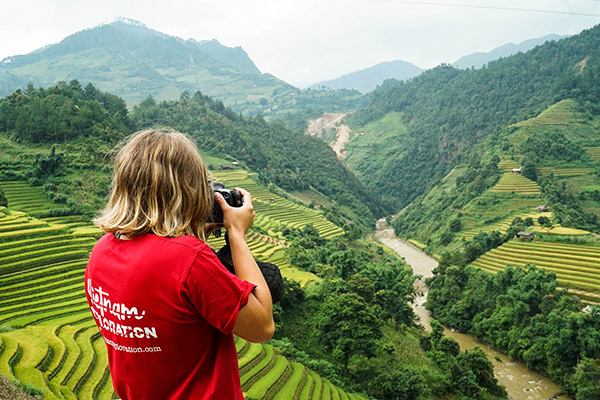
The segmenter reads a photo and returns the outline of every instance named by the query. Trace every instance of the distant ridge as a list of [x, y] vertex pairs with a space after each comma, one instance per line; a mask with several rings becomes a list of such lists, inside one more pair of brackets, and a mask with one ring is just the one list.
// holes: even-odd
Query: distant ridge
[[405, 80], [419, 75], [423, 70], [412, 63], [400, 60], [388, 62], [383, 62], [362, 70], [344, 75], [335, 79], [320, 82], [311, 86], [312, 89], [317, 89], [326, 88], [335, 90], [338, 89], [353, 89], [363, 93], [367, 93], [373, 91], [377, 86], [382, 84], [387, 79]]
[[569, 36], [567, 35], [561, 35], [552, 34], [539, 38], [529, 39], [518, 44], [508, 43], [494, 49], [489, 52], [478, 52], [464, 56], [455, 61], [452, 65], [457, 68], [462, 69], [467, 69], [472, 68], [478, 69], [489, 62], [504, 57], [516, 54], [520, 52], [525, 52], [543, 44], [548, 41], [559, 40]]
[[282, 90], [295, 88], [269, 74], [262, 74], [242, 48], [222, 46], [217, 40], [199, 41], [192, 39], [186, 40], [165, 34], [149, 28], [141, 22], [132, 19], [119, 17], [111, 23], [98, 26], [72, 34], [58, 43], [43, 47], [28, 54], [8, 57], [0, 61], [0, 96], [9, 94], [18, 88], [24, 88], [30, 82], [37, 86], [50, 86], [59, 81], [68, 82], [75, 79], [85, 86], [90, 81], [99, 89], [118, 95], [132, 105], [151, 95], [158, 100], [176, 99], [185, 90], [193, 93], [200, 91], [230, 104], [256, 100], [272, 93], [274, 89]]

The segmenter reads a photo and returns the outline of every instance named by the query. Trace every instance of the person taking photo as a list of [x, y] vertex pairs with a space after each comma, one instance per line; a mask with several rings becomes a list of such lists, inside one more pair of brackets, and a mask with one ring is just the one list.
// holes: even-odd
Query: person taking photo
[[[122, 399], [214, 399], [243, 399], [233, 334], [252, 342], [266, 342], [274, 333], [271, 293], [246, 243], [245, 236], [255, 217], [250, 193], [238, 188], [243, 198], [242, 207], [230, 207], [219, 193], [213, 194], [209, 185], [207, 170], [193, 141], [184, 134], [168, 129], [138, 131], [129, 137], [116, 156], [112, 187], [107, 206], [93, 222], [106, 232], [93, 248], [85, 273], [85, 293], [93, 316], [107, 346], [109, 366], [115, 392]], [[235, 274], [226, 269], [206, 242], [206, 237], [216, 226], [209, 222], [215, 200], [223, 211], [223, 225], [228, 234]]]

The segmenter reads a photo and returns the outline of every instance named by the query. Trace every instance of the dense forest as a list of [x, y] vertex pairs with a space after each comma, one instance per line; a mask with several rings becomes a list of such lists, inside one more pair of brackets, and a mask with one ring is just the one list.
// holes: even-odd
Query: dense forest
[[493, 375], [493, 366], [480, 349], [461, 352], [456, 340], [443, 336], [443, 326], [434, 321], [432, 333], [426, 333], [416, 325], [415, 316], [409, 303], [414, 295], [413, 283], [416, 278], [405, 264], [395, 257], [385, 253], [381, 247], [352, 236], [325, 240], [310, 225], [301, 230], [287, 230], [283, 232], [292, 243], [287, 251], [293, 265], [317, 274], [323, 281], [304, 290], [292, 282], [287, 282], [285, 299], [276, 308], [277, 333], [275, 343], [288, 356], [301, 361], [330, 379], [352, 390], [362, 392], [379, 399], [404, 400], [456, 395], [460, 398], [475, 398], [482, 399], [505, 398], [506, 394]]
[[554, 275], [534, 266], [519, 268], [507, 266], [505, 270], [494, 275], [473, 267], [466, 266], [464, 252], [445, 253], [434, 275], [428, 282], [430, 288], [427, 306], [432, 311], [432, 315], [446, 325], [462, 332], [470, 333], [512, 357], [521, 360], [529, 367], [549, 376], [572, 396], [579, 400], [591, 400], [600, 398], [600, 370], [596, 358], [600, 351], [600, 314], [597, 309], [584, 313], [579, 299], [571, 295], [565, 290], [557, 290], [558, 284]]
[[390, 112], [401, 112], [408, 133], [399, 133], [395, 146], [385, 157], [371, 153], [361, 159], [346, 161], [372, 189], [390, 197], [397, 209], [401, 209], [441, 180], [453, 167], [463, 153], [495, 134], [497, 127], [506, 126], [535, 115], [560, 99], [575, 98], [589, 111], [598, 102], [598, 87], [593, 83], [598, 74], [597, 48], [600, 44], [600, 25], [575, 36], [555, 42], [549, 42], [530, 51], [491, 62], [484, 68], [476, 70], [458, 70], [448, 65], [440, 65], [406, 82], [388, 81], [372, 93], [370, 104], [352, 115], [348, 122], [359, 132], [364, 125], [380, 119]]
[[[76, 80], [69, 83], [60, 83], [47, 89], [35, 88], [32, 84], [0, 100], [0, 128], [14, 141], [35, 144], [56, 144], [65, 149], [60, 155], [68, 161], [64, 165], [72, 165], [73, 158], [89, 160], [79, 166], [85, 169], [101, 169], [94, 163], [103, 161], [109, 149], [127, 134], [136, 130], [156, 126], [171, 126], [193, 136], [202, 150], [229, 159], [258, 172], [263, 182], [298, 191], [311, 190], [324, 194], [335, 201], [338, 205], [323, 205], [329, 216], [341, 226], [350, 227], [356, 223], [363, 230], [371, 230], [375, 218], [387, 212], [379, 196], [369, 192], [337, 159], [333, 151], [318, 139], [297, 133], [280, 122], [267, 122], [261, 117], [243, 117], [220, 103], [198, 92], [192, 96], [185, 91], [178, 101], [156, 102], [150, 97], [135, 107], [132, 113], [128, 114], [124, 101], [118, 97], [98, 90], [90, 83], [84, 89]], [[61, 171], [58, 160], [53, 167], [26, 177], [36, 179], [35, 184], [50, 183], [57, 187], [64, 183], [63, 187], [68, 190], [69, 182], [63, 182], [68, 171]], [[35, 157], [39, 166], [46, 155], [41, 154]], [[16, 169], [7, 164], [5, 175]], [[107, 187], [99, 187], [96, 191], [101, 195]], [[92, 203], [91, 209], [98, 205], [98, 200]]]

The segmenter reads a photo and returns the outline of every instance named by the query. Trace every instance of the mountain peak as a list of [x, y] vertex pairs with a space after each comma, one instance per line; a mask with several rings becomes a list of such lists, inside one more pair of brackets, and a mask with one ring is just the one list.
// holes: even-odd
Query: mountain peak
[[316, 89], [326, 87], [334, 90], [339, 89], [351, 89], [356, 90], [362, 93], [367, 93], [371, 91], [388, 79], [406, 80], [418, 75], [424, 70], [411, 63], [400, 60], [383, 62], [362, 70], [347, 74], [332, 80], [323, 81], [313, 85], [310, 87]]
[[119, 17], [121, 16], [114, 18], [114, 20], [110, 25], [118, 24], [119, 23], [133, 26], [147, 28], [147, 26], [143, 23], [139, 21], [130, 18], [124, 17]]

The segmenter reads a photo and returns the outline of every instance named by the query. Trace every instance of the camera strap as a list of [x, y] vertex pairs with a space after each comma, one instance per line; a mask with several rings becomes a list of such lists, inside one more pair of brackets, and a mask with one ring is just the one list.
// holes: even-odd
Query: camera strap
[[[278, 266], [274, 264], [259, 261], [255, 259], [268, 286], [271, 294], [273, 303], [276, 303], [280, 301], [283, 295], [283, 280]], [[226, 243], [216, 254], [221, 262], [231, 273], [235, 274], [228, 234], [226, 232], [224, 236]]]

